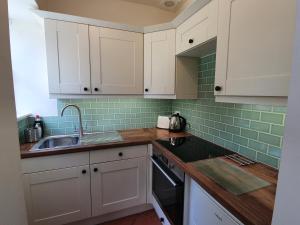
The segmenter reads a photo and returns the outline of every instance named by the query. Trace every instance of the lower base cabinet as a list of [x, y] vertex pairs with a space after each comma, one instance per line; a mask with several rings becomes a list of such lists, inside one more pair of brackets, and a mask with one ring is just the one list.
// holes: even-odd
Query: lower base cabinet
[[147, 197], [147, 190], [146, 186], [147, 182], [147, 178], [146, 157], [142, 157], [140, 158], [136, 158], [117, 161], [102, 163], [91, 165], [91, 181], [92, 203], [92, 215], [97, 216], [117, 211], [146, 203]]
[[190, 195], [189, 199], [188, 208], [188, 225], [243, 225], [235, 219], [230, 215], [223, 209], [218, 205], [214, 201], [195, 181], [191, 180], [189, 190], [189, 195]]
[[29, 225], [62, 225], [118, 211], [147, 203], [147, 161], [147, 145], [136, 146], [117, 148], [98, 151], [49, 156], [37, 158], [22, 159], [23, 178]]
[[82, 166], [46, 171], [27, 174], [24, 174], [23, 179], [24, 179], [25, 195], [29, 220], [29, 225], [57, 225], [64, 224], [84, 219], [91, 216], [90, 185], [89, 165]]

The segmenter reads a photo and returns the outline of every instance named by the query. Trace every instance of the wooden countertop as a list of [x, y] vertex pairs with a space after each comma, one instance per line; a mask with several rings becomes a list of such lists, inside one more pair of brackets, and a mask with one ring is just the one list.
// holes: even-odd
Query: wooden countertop
[[[260, 163], [243, 167], [241, 168], [271, 183], [270, 186], [251, 192], [237, 196], [227, 191], [196, 169], [192, 163], [185, 163], [169, 151], [155, 141], [156, 139], [187, 136], [191, 134], [183, 132], [179, 133], [173, 133], [163, 130], [154, 128], [146, 129], [138, 129], [119, 131], [124, 140], [120, 142], [108, 143], [94, 145], [90, 145], [71, 147], [67, 149], [46, 150], [40, 151], [29, 151], [33, 144], [25, 144], [21, 145], [21, 158], [28, 158], [71, 153], [96, 150], [145, 144], [151, 143], [169, 159], [182, 169], [225, 208], [246, 225], [270, 225], [271, 223], [275, 198], [278, 171]], [[235, 163], [226, 159], [228, 161], [234, 164]]]
[[53, 155], [72, 153], [87, 151], [98, 150], [112, 148], [130, 146], [137, 145], [150, 144], [154, 140], [162, 138], [166, 138], [184, 136], [191, 135], [184, 132], [177, 133], [173, 133], [166, 130], [154, 128], [145, 128], [141, 129], [135, 129], [120, 131], [119, 132], [123, 139], [123, 141], [114, 142], [89, 145], [85, 145], [73, 146], [68, 148], [58, 149], [60, 148], [55, 149], [35, 151], [29, 151], [35, 143], [20, 144], [21, 158], [26, 158], [39, 157]]
[[[267, 187], [251, 192], [240, 195], [235, 195], [227, 191], [205, 175], [196, 168], [193, 163], [185, 163], [157, 142], [153, 141], [153, 146], [157, 149], [166, 157], [182, 169], [192, 178], [225, 208], [244, 224], [247, 225], [269, 225], [271, 224], [274, 205], [278, 173], [278, 171], [270, 167], [260, 163], [253, 164], [253, 165], [244, 166], [241, 168], [271, 183], [271, 185]], [[224, 157], [221, 158], [233, 164], [236, 164], [234, 162]]]

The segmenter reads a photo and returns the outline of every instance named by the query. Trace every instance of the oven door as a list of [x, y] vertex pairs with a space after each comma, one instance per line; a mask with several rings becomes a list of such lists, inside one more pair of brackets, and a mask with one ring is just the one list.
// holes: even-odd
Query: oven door
[[153, 195], [159, 204], [161, 208], [168, 218], [172, 224], [177, 225], [182, 225], [183, 221], [184, 189], [184, 182], [179, 179], [166, 165], [155, 156], [153, 156], [152, 159], [153, 168], [152, 171], [152, 189]]

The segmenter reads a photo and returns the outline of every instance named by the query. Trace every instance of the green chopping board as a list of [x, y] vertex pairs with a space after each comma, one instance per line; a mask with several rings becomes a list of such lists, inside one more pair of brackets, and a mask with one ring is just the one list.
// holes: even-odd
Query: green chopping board
[[270, 183], [252, 174], [247, 172], [241, 168], [230, 163], [222, 159], [218, 158], [212, 158], [214, 159], [201, 160], [193, 163], [196, 168], [201, 172], [228, 191], [235, 195], [239, 195], [254, 191], [268, 186], [270, 185]]

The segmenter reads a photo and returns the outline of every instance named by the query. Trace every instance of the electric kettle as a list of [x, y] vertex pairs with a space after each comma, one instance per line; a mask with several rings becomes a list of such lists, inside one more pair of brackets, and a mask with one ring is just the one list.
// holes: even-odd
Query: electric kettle
[[186, 126], [186, 119], [179, 115], [179, 113], [175, 113], [177, 114], [173, 114], [170, 119], [169, 131], [174, 132], [179, 132], [184, 130]]

